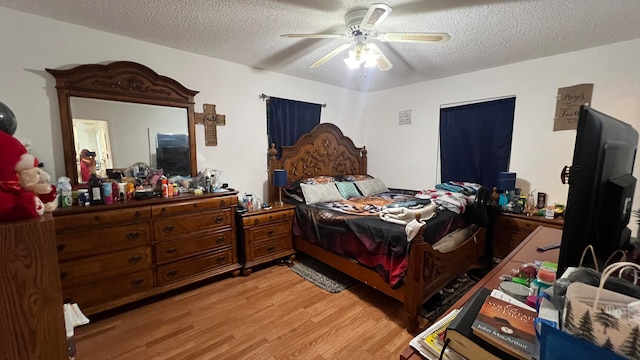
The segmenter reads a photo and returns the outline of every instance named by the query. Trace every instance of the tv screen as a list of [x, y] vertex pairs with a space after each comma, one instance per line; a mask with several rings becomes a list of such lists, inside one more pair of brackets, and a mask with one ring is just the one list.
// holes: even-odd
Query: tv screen
[[583, 250], [591, 243], [598, 259], [602, 263], [615, 251], [624, 247], [630, 238], [630, 231], [627, 227], [630, 217], [636, 179], [632, 176], [638, 141], [638, 132], [629, 125], [583, 104], [580, 110], [573, 159], [569, 174], [569, 189], [557, 273], [562, 274], [567, 267], [579, 265]]

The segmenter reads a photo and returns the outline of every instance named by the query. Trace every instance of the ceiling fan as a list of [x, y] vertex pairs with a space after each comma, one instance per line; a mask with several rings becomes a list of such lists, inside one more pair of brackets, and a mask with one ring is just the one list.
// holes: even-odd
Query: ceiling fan
[[389, 71], [393, 66], [377, 45], [369, 40], [375, 40], [383, 42], [437, 43], [449, 41], [450, 37], [447, 33], [401, 32], [390, 32], [384, 33], [375, 31], [379, 24], [391, 13], [392, 9], [389, 5], [381, 3], [371, 4], [368, 9], [360, 8], [349, 11], [345, 16], [346, 32], [342, 34], [285, 34], [280, 37], [296, 38], [329, 39], [343, 38], [349, 41], [333, 50], [312, 64], [309, 68], [314, 68], [320, 66], [347, 49], [353, 47], [345, 61], [349, 67], [356, 68], [363, 64], [367, 67], [377, 66], [380, 71]]

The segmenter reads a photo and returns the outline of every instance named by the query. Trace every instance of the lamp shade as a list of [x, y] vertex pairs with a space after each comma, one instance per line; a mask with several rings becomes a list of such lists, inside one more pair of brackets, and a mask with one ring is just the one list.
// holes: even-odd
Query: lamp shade
[[283, 169], [275, 169], [273, 175], [273, 182], [276, 187], [281, 187], [286, 186], [288, 182], [287, 179], [287, 171]]

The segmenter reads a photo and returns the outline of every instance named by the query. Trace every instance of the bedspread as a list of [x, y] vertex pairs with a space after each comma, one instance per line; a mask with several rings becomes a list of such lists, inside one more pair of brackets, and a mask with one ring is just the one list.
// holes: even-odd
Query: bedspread
[[[404, 225], [383, 221], [378, 217], [378, 213], [384, 206], [383, 202], [368, 201], [360, 199], [360, 206], [355, 205], [356, 210], [361, 215], [345, 210], [354, 206], [353, 202], [324, 203], [312, 205], [307, 205], [303, 203], [295, 203], [297, 207], [293, 230], [295, 235], [302, 236], [309, 242], [340, 255], [356, 260], [361, 264], [378, 272], [382, 278], [394, 288], [398, 287], [406, 274], [408, 266], [408, 243]], [[437, 209], [434, 217], [427, 221], [427, 227], [424, 234], [425, 242], [432, 244], [454, 230], [469, 225], [464, 217], [447, 210]], [[396, 201], [408, 200], [407, 198], [397, 197]], [[409, 200], [414, 195], [408, 195]]]

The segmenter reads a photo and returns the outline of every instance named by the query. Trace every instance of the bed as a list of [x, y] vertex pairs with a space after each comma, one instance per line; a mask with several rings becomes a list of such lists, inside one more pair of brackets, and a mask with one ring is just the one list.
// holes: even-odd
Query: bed
[[[458, 221], [454, 215], [445, 220], [445, 225], [440, 224], [440, 229], [434, 234], [429, 232], [432, 226], [430, 221], [418, 227], [412, 234], [412, 240], [407, 243], [405, 234], [405, 245], [406, 270], [399, 281], [393, 281], [381, 275], [380, 269], [365, 265], [353, 257], [337, 253], [334, 249], [318, 242], [313, 234], [304, 231], [309, 225], [303, 223], [309, 219], [304, 217], [305, 206], [299, 202], [296, 211], [296, 217], [294, 221], [294, 246], [296, 250], [316, 259], [402, 302], [407, 316], [406, 326], [411, 333], [423, 326], [425, 321], [420, 314], [422, 304], [446, 285], [468, 269], [478, 264], [485, 252], [485, 238], [483, 228], [478, 226], [472, 231], [467, 231], [465, 238], [456, 242], [453, 246], [441, 246], [440, 239], [434, 238], [449, 235], [449, 231], [460, 226], [451, 224]], [[277, 169], [287, 169], [287, 180], [291, 183], [305, 179], [325, 176], [335, 178], [355, 174], [367, 175], [367, 151], [365, 147], [356, 147], [351, 139], [345, 136], [336, 125], [329, 123], [321, 123], [310, 132], [302, 136], [295, 145], [282, 147], [280, 157], [273, 143], [269, 151], [269, 192], [271, 201], [278, 200], [278, 190], [273, 183], [273, 172]], [[406, 227], [395, 223], [396, 232], [405, 233]], [[377, 221], [381, 223], [386, 221], [369, 217], [366, 221]], [[378, 233], [390, 234], [386, 230]]]

